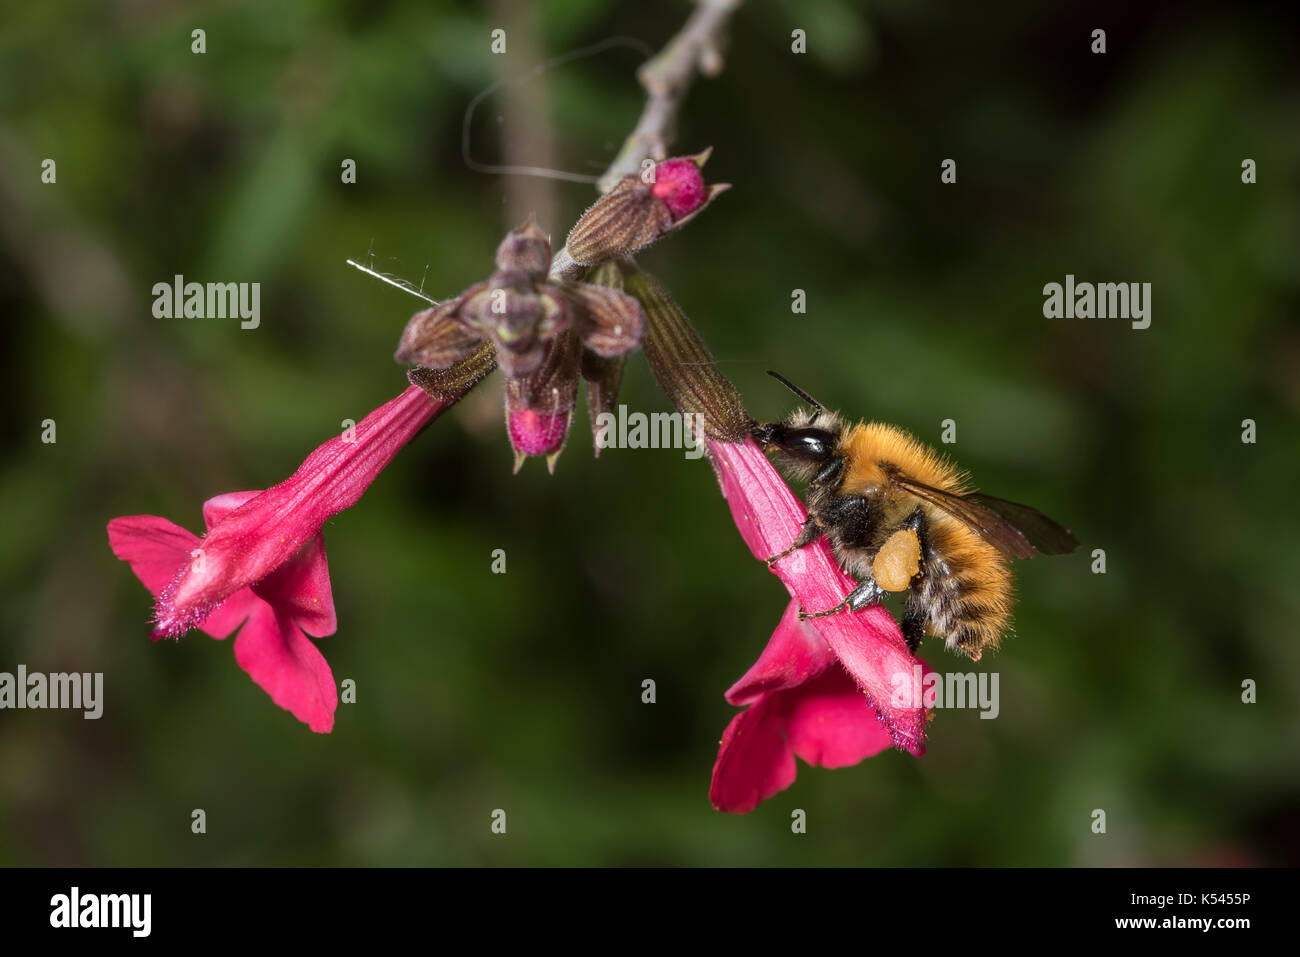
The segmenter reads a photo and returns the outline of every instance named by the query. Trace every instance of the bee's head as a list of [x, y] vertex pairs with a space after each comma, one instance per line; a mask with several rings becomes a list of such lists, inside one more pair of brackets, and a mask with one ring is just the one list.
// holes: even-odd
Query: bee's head
[[793, 413], [782, 422], [757, 425], [750, 432], [763, 451], [774, 451], [782, 454], [797, 471], [806, 471], [810, 474], [835, 456], [842, 428], [838, 416], [829, 412], [808, 394], [777, 373], [769, 371], [771, 375], [812, 406], [812, 411], [800, 410]]
[[783, 422], [757, 425], [751, 430], [754, 439], [764, 451], [775, 451], [789, 458], [794, 464], [821, 465], [829, 461], [836, 453], [841, 430], [837, 416], [822, 409], [812, 413], [801, 411], [794, 413]]

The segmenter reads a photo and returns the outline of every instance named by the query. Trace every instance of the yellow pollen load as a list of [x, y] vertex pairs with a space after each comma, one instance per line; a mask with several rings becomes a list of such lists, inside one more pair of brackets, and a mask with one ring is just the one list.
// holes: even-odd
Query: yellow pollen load
[[877, 553], [873, 563], [873, 575], [878, 585], [887, 591], [896, 592], [905, 591], [918, 571], [921, 551], [918, 537], [915, 532], [909, 529], [903, 529], [896, 532], [888, 538]]

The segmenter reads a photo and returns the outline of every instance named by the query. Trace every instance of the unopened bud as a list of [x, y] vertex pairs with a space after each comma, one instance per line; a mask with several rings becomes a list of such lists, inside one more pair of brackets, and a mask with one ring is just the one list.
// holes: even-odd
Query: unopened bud
[[712, 199], [730, 187], [727, 183], [705, 187], [700, 170], [710, 155], [711, 149], [692, 157], [679, 157], [663, 161], [653, 167], [653, 177], [645, 181], [639, 173], [626, 176], [591, 206], [575, 224], [567, 239], [566, 250], [576, 263], [590, 264], [636, 252], [683, 225], [705, 208]]
[[405, 328], [394, 357], [398, 363], [436, 369], [447, 369], [474, 352], [484, 337], [466, 326], [457, 316], [466, 298], [472, 296], [477, 287], [472, 287], [465, 294], [413, 315]]
[[699, 165], [691, 158], [677, 158], [661, 162], [655, 169], [655, 177], [652, 191], [667, 207], [674, 221], [678, 220], [702, 206], [708, 197]]
[[[587, 404], [593, 435], [594, 453], [598, 458], [601, 450], [600, 438], [602, 431], [600, 420], [603, 414], [613, 415], [617, 397], [621, 384], [626, 360], [625, 356], [605, 357], [588, 348], [583, 351], [581, 359], [581, 374], [586, 383]], [[624, 284], [622, 271], [616, 263], [608, 261], [592, 269], [587, 281], [594, 287], [621, 292]], [[644, 318], [638, 306], [638, 315], [643, 332]], [[632, 303], [637, 300], [627, 297]]]
[[621, 385], [626, 359], [622, 357], [609, 359], [600, 357], [589, 351], [584, 351], [582, 358], [582, 376], [586, 383], [587, 404], [593, 435], [593, 448], [598, 458], [601, 450], [600, 437], [602, 430], [600, 418], [603, 414], [614, 415], [617, 396]]
[[572, 411], [554, 415], [529, 409], [508, 412], [507, 426], [512, 447], [522, 456], [548, 455], [561, 449], [566, 439]]
[[498, 247], [495, 260], [498, 270], [504, 272], [520, 271], [534, 281], [546, 278], [551, 262], [552, 252], [549, 239], [537, 225], [534, 215], [530, 215], [522, 226], [510, 232]]
[[575, 331], [566, 328], [548, 344], [544, 358], [535, 373], [523, 378], [508, 378], [506, 385], [506, 409], [507, 429], [511, 444], [516, 453], [516, 472], [526, 456], [545, 455], [548, 459], [548, 467], [553, 473], [555, 463], [567, 437], [575, 404], [580, 362], [580, 343]]

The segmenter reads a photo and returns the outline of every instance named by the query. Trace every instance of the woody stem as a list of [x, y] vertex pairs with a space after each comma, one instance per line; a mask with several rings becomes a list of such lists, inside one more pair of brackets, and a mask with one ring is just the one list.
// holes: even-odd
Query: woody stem
[[[697, 74], [713, 76], [721, 72], [723, 37], [727, 22], [743, 0], [698, 0], [696, 7], [683, 26], [661, 50], [638, 70], [638, 78], [647, 95], [647, 101], [637, 123], [612, 163], [598, 181], [598, 189], [602, 194], [609, 191], [622, 177], [638, 171], [646, 158], [658, 161], [667, 158], [667, 148], [672, 139], [672, 126], [688, 91]], [[578, 280], [586, 269], [572, 260], [566, 249], [560, 249], [553, 259], [549, 275], [552, 280]]]
[[697, 73], [716, 75], [721, 71], [723, 36], [727, 23], [742, 0], [700, 0], [682, 28], [658, 54], [641, 67], [637, 77], [647, 93], [647, 101], [640, 118], [614, 161], [598, 181], [600, 193], [607, 192], [624, 176], [638, 171], [644, 159], [663, 160], [672, 137], [671, 127]]

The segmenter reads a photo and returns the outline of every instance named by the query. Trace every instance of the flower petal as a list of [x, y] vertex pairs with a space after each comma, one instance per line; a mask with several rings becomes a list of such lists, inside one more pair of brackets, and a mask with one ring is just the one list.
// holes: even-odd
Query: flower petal
[[253, 592], [280, 612], [286, 614], [307, 634], [314, 637], [324, 637], [337, 631], [337, 619], [332, 593], [323, 536], [317, 535], [288, 561], [261, 582], [251, 586]]
[[419, 386], [413, 386], [374, 411], [346, 434], [331, 439], [315, 450], [288, 480], [244, 502], [213, 525], [201, 543], [204, 561], [192, 563], [160, 594], [156, 613], [159, 634], [176, 635], [201, 621], [219, 603], [241, 589], [268, 576], [312, 539], [328, 518], [354, 504], [395, 454], [450, 403], [431, 399]]
[[265, 603], [261, 603], [235, 639], [234, 651], [237, 662], [277, 704], [308, 725], [313, 732], [326, 733], [332, 730], [337, 702], [337, 691], [331, 671], [324, 657], [309, 638], [284, 614], [279, 614]]
[[699, 165], [692, 157], [680, 157], [658, 163], [655, 168], [655, 178], [652, 190], [655, 196], [665, 203], [674, 221], [679, 219], [696, 210], [706, 201], [707, 192]]
[[791, 601], [771, 638], [759, 658], [746, 674], [727, 691], [725, 697], [729, 703], [737, 705], [747, 704], [756, 700], [765, 693], [799, 685], [822, 673], [836, 661], [834, 653], [823, 637], [810, 622], [798, 620], [798, 601]]
[[[215, 639], [225, 639], [233, 632], [262, 604], [249, 588], [244, 588], [231, 595], [210, 611], [205, 619], [197, 624], [197, 628]], [[164, 636], [155, 630], [152, 636], [156, 642]]]
[[159, 516], [138, 515], [114, 518], [107, 525], [110, 547], [117, 558], [128, 563], [137, 577], [152, 594], [156, 595], [174, 580], [181, 568], [190, 561], [192, 551], [200, 546], [200, 539], [192, 533]]
[[203, 515], [206, 528], [210, 529], [230, 512], [238, 508], [254, 497], [261, 494], [261, 490], [224, 493], [209, 499], [203, 503]]
[[[142, 515], [116, 518], [110, 521], [107, 528], [111, 548], [118, 559], [126, 561], [151, 594], [157, 596], [169, 587], [196, 560], [193, 554], [202, 541], [190, 532], [161, 517]], [[244, 589], [231, 595], [210, 613], [200, 626], [207, 633], [217, 639], [225, 638], [249, 615], [256, 600], [252, 593]], [[154, 640], [164, 637], [161, 633], [155, 632]]]
[[[924, 752], [926, 713], [924, 706], [900, 707], [890, 702], [899, 675], [910, 676], [915, 662], [895, 621], [883, 607], [875, 605], [854, 613], [844, 611], [812, 622], [889, 726], [896, 746], [918, 756]], [[752, 553], [762, 560], [779, 553], [794, 541], [808, 513], [751, 438], [742, 443], [708, 442], [715, 469], [735, 522]], [[823, 538], [814, 544], [794, 551], [771, 567], [805, 611], [820, 611], [836, 606], [857, 584], [840, 569]]]
[[723, 735], [713, 773], [710, 796], [715, 809], [730, 813], [748, 813], [759, 803], [793, 784], [798, 770], [793, 756], [797, 755], [810, 765], [831, 768], [851, 766], [892, 746], [893, 736], [848, 674], [836, 666], [796, 686], [758, 695], [753, 704], [731, 721]]
[[[910, 681], [917, 659], [910, 654], [897, 623], [884, 607], [875, 605], [855, 613], [842, 613], [816, 620], [814, 624], [891, 731], [895, 747], [917, 756], [924, 754], [928, 711], [921, 702], [911, 705], [897, 705], [891, 700], [903, 682]], [[825, 563], [834, 569], [839, 569], [824, 542], [820, 542]], [[844, 595], [857, 584], [850, 580], [845, 586]]]
[[892, 736], [873, 707], [868, 703], [852, 678], [840, 668], [832, 668], [801, 687], [783, 693], [788, 716], [787, 740], [794, 753], [810, 765], [831, 768], [851, 766], [892, 746]]
[[794, 756], [786, 740], [786, 722], [779, 709], [778, 694], [764, 697], [733, 718], [724, 731], [712, 776], [710, 799], [714, 809], [728, 813], [749, 813], [762, 801], [790, 786], [797, 776]]
[[571, 411], [553, 415], [528, 409], [517, 411], [507, 411], [507, 431], [511, 446], [520, 454], [527, 456], [547, 455], [562, 449], [568, 434], [571, 418]]

